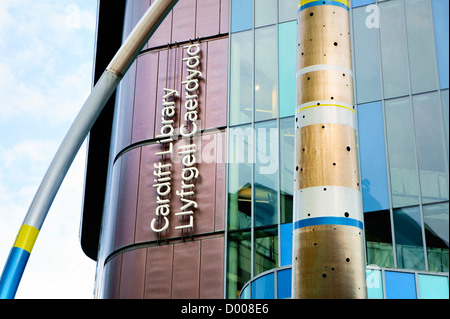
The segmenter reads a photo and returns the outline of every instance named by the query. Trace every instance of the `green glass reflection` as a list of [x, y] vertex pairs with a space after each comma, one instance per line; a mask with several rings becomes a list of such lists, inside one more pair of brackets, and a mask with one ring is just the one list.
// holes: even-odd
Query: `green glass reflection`
[[277, 50], [277, 25], [261, 28], [255, 30], [255, 107], [255, 121], [259, 121], [278, 117], [278, 108], [277, 67], [278, 63]]
[[238, 298], [240, 292], [243, 287], [251, 278], [251, 235], [249, 231], [244, 232], [236, 232], [228, 233], [227, 250], [227, 266], [226, 287], [227, 299], [234, 299]]
[[422, 235], [422, 228], [420, 220], [420, 214], [419, 207], [408, 207], [410, 208], [395, 209], [393, 213], [397, 260], [397, 264], [398, 268], [418, 270], [425, 270], [425, 262]]
[[427, 249], [428, 266], [430, 271], [443, 272], [449, 272], [449, 202], [445, 203], [428, 205], [423, 206], [425, 233], [425, 237]]
[[251, 227], [251, 210], [252, 192], [253, 142], [253, 130], [249, 125], [229, 128], [229, 139], [228, 190], [228, 229], [231, 230], [247, 228]]
[[255, 124], [256, 144], [254, 180], [254, 223], [255, 227], [269, 225], [273, 225], [278, 223], [278, 139], [277, 122], [275, 120]]
[[422, 203], [427, 203], [438, 202], [448, 200], [448, 188], [447, 167], [444, 142], [444, 131], [439, 102], [439, 97], [437, 92], [423, 94], [413, 96], [414, 116], [418, 161], [422, 199]]
[[293, 190], [294, 168], [294, 158], [295, 124], [295, 118], [292, 117], [280, 119], [280, 150], [282, 150], [280, 153], [280, 223], [292, 223], [293, 207]]
[[375, 265], [379, 267], [394, 267], [394, 258], [392, 240], [391, 229], [390, 214], [388, 210], [382, 211], [364, 213], [364, 222], [366, 245], [367, 265]]
[[252, 107], [253, 85], [253, 30], [241, 32], [232, 34], [231, 39], [230, 75], [231, 79], [230, 86], [230, 125], [234, 125], [252, 122]]
[[409, 98], [401, 98], [385, 101], [386, 122], [390, 175], [392, 198], [393, 207], [399, 207], [419, 204], [419, 192], [414, 140], [414, 136], [412, 112]]
[[264, 229], [254, 230], [254, 277], [261, 273], [268, 270], [278, 267], [278, 227], [272, 227]]

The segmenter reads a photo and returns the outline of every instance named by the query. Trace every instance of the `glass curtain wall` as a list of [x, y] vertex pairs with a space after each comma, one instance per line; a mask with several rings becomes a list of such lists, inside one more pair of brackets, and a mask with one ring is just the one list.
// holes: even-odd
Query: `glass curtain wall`
[[[436, 0], [353, 0], [350, 12], [355, 95], [359, 124], [361, 178], [365, 224], [367, 264], [416, 270], [448, 272], [449, 230], [449, 183], [448, 160], [449, 156], [448, 119], [449, 102], [448, 1]], [[248, 279], [272, 268], [291, 264], [293, 175], [295, 92], [297, 13], [298, 0], [230, 0], [230, 25], [229, 108], [228, 131], [229, 135], [227, 253], [227, 298], [234, 298]], [[248, 162], [239, 162], [243, 157]]]
[[294, 134], [295, 93], [296, 81], [296, 36], [297, 0], [231, 0], [231, 9], [229, 118], [228, 125], [229, 143], [228, 184], [227, 251], [226, 298], [237, 298], [242, 287], [249, 279], [266, 271], [280, 266], [280, 238], [285, 246], [293, 227], [279, 227], [292, 222]]
[[355, 76], [355, 95], [358, 106], [361, 174], [365, 223], [367, 263], [385, 267], [394, 267], [408, 269], [448, 272], [448, 252], [449, 247], [448, 230], [449, 216], [448, 201], [449, 197], [448, 158], [448, 24], [448, 1], [432, 0], [392, 0], [386, 1], [363, 0], [354, 2], [351, 12], [353, 43], [353, 56]]

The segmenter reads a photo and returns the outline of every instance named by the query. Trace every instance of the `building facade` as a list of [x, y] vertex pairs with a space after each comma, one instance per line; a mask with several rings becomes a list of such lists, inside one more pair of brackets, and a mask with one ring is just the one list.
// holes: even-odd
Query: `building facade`
[[[297, 0], [180, 0], [154, 34], [128, 72], [90, 134], [81, 238], [81, 243], [86, 254], [97, 261], [95, 297], [103, 298], [291, 298], [296, 89], [297, 39]], [[448, 0], [354, 0], [349, 3], [354, 98], [358, 121], [359, 182], [363, 201], [366, 274], [368, 298], [448, 298], [449, 245], [448, 98], [449, 83]], [[153, 0], [99, 1], [95, 78]], [[325, 1], [331, 6], [347, 1]]]

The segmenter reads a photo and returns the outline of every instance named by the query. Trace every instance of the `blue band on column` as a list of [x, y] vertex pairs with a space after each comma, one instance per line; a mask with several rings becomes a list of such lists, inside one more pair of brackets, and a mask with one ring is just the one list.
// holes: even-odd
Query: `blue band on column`
[[294, 225], [294, 230], [297, 229], [310, 226], [323, 225], [340, 225], [357, 227], [361, 229], [363, 229], [363, 224], [361, 221], [354, 219], [343, 217], [318, 217], [316, 218], [309, 218], [300, 220], [295, 222]]

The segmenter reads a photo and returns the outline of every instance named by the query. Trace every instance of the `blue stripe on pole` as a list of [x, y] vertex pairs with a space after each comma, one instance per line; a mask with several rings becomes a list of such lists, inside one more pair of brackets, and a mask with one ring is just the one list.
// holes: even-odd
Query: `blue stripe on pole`
[[0, 279], [0, 299], [13, 299], [15, 295], [25, 268], [30, 255], [30, 253], [22, 248], [13, 247], [10, 252], [7, 262], [3, 270], [2, 275]]
[[343, 217], [318, 217], [316, 218], [309, 218], [300, 220], [295, 222], [294, 225], [294, 229], [297, 229], [310, 226], [323, 225], [340, 225], [357, 227], [361, 229], [363, 229], [363, 224], [361, 221], [354, 219]]
[[303, 10], [314, 6], [327, 5], [332, 5], [344, 8], [348, 11], [349, 11], [349, 7], [346, 5], [340, 2], [336, 1], [332, 1], [326, 0], [328, 1], [316, 1], [310, 2], [301, 6], [298, 10], [298, 12], [303, 11]]

